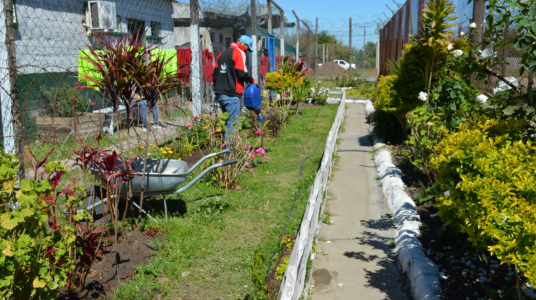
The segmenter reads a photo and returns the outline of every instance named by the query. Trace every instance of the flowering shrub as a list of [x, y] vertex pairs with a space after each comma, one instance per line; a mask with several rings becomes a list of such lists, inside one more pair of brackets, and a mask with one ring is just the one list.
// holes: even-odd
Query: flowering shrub
[[233, 145], [224, 144], [216, 150], [229, 147], [233, 149], [230, 154], [224, 157], [219, 157], [215, 158], [217, 162], [222, 162], [227, 160], [236, 159], [238, 163], [227, 166], [224, 168], [219, 168], [212, 171], [213, 176], [217, 185], [225, 189], [231, 189], [237, 186], [239, 174], [244, 171], [253, 172], [260, 164], [269, 162], [270, 158], [266, 154], [266, 150], [260, 147], [261, 141], [262, 134], [264, 134], [261, 129], [256, 132], [256, 137], [249, 138], [248, 134], [244, 133], [233, 133], [232, 136]]
[[[150, 143], [149, 148], [147, 152], [147, 157], [157, 159], [170, 159], [177, 158], [177, 156], [170, 146], [163, 146], [159, 147], [157, 144]], [[144, 157], [146, 152], [145, 146], [141, 145], [130, 150], [129, 154], [135, 156]]]
[[320, 105], [326, 105], [329, 91], [329, 89], [322, 87], [319, 86], [319, 82], [313, 87], [311, 88], [313, 101], [314, 102]]

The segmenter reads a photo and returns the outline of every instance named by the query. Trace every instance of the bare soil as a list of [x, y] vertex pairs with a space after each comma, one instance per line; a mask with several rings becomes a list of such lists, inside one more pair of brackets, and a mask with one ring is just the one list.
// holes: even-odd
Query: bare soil
[[123, 234], [120, 238], [118, 244], [110, 244], [103, 246], [103, 255], [95, 260], [86, 281], [84, 288], [80, 292], [66, 291], [59, 292], [57, 299], [65, 300], [86, 299], [108, 299], [112, 298], [120, 281], [126, 280], [137, 271], [136, 267], [147, 263], [149, 259], [153, 254], [154, 249], [150, 241], [156, 238], [154, 236], [137, 231], [131, 231]]
[[467, 240], [467, 236], [459, 231], [459, 229], [441, 220], [433, 201], [420, 203], [421, 186], [420, 181], [426, 185], [427, 178], [423, 173], [404, 157], [398, 155], [394, 146], [391, 150], [394, 155], [394, 162], [402, 172], [402, 179], [406, 186], [406, 191], [417, 205], [417, 211], [422, 221], [420, 241], [428, 257], [438, 266], [440, 273], [440, 282], [443, 294], [442, 299], [449, 300], [468, 299], [472, 300], [483, 299], [517, 299], [515, 287], [516, 283], [513, 268], [505, 265], [500, 265], [498, 260], [483, 249], [474, 248]]
[[340, 76], [346, 70], [339, 65], [332, 62], [327, 62], [322, 65], [323, 66], [317, 67], [316, 71], [315, 76], [320, 76], [331, 77]]

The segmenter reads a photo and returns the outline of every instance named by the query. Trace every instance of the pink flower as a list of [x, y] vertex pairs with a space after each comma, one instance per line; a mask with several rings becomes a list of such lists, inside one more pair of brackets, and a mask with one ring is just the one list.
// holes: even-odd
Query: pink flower
[[251, 153], [250, 156], [251, 158], [255, 158], [256, 157], [255, 154]]
[[278, 81], [278, 85], [281, 85], [283, 83], [279, 82]]
[[186, 128], [189, 129], [191, 128], [191, 125], [187, 125]]
[[245, 162], [245, 164], [244, 164], [246, 167], [250, 167], [250, 163], [249, 162]]
[[242, 145], [239, 141], [237, 144], [238, 147], [241, 147]]
[[271, 159], [269, 157], [265, 157], [265, 162], [267, 162]]
[[288, 97], [288, 94], [286, 93], [284, 93], [284, 97]]
[[220, 132], [218, 130], [214, 130], [213, 133], [215, 134], [219, 134]]
[[56, 109], [57, 111], [58, 107], [58, 104], [56, 103], [54, 107], [54, 109]]
[[91, 102], [91, 106], [95, 106], [95, 102]]
[[254, 151], [257, 153], [259, 153], [264, 156], [265, 154], [265, 150], [262, 148], [258, 148], [258, 149]]
[[257, 130], [255, 133], [255, 134], [260, 136], [263, 135], [263, 131], [261, 130]]
[[244, 150], [248, 151], [249, 150], [253, 147], [250, 145], [246, 145], [244, 148]]
[[80, 82], [76, 82], [76, 86], [79, 87], [81, 86]]
[[255, 169], [251, 168], [248, 170], [248, 171], [252, 173], [253, 173], [253, 170]]
[[224, 149], [226, 148], [226, 145], [224, 144], [222, 144], [221, 148]]
[[193, 120], [199, 120], [200, 119], [199, 116], [195, 116], [194, 115]]

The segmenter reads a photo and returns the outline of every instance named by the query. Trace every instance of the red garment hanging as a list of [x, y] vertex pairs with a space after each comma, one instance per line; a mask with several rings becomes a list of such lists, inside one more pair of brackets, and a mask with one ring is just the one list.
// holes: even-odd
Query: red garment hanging
[[213, 82], [214, 62], [214, 57], [212, 51], [211, 53], [208, 49], [204, 49], [202, 53], [203, 73], [203, 81], [208, 82]]
[[260, 59], [259, 74], [264, 76], [269, 70], [269, 60], [267, 56], [263, 56], [265, 57], [261, 57]]
[[178, 71], [177, 69], [178, 78], [181, 82], [185, 83], [189, 83], [190, 81], [191, 69], [190, 64], [192, 60], [192, 53], [190, 48], [185, 48], [187, 49], [177, 49], [177, 55]]

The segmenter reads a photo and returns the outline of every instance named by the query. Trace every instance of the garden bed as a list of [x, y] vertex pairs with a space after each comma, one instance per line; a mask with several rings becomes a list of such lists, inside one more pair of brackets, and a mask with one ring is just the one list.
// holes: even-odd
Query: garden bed
[[402, 172], [402, 179], [406, 186], [405, 191], [417, 205], [417, 211], [423, 224], [420, 228], [421, 234], [419, 239], [428, 258], [436, 264], [440, 272], [440, 281], [442, 292], [442, 299], [448, 300], [469, 299], [516, 299], [516, 285], [513, 266], [500, 265], [497, 259], [490, 256], [487, 251], [483, 251], [487, 264], [479, 252], [467, 240], [467, 236], [459, 232], [459, 230], [442, 221], [432, 201], [420, 203], [421, 187], [420, 182], [426, 182], [426, 177], [423, 173], [404, 157], [398, 154], [397, 148], [402, 146], [392, 146], [390, 150], [394, 157], [393, 161]]

